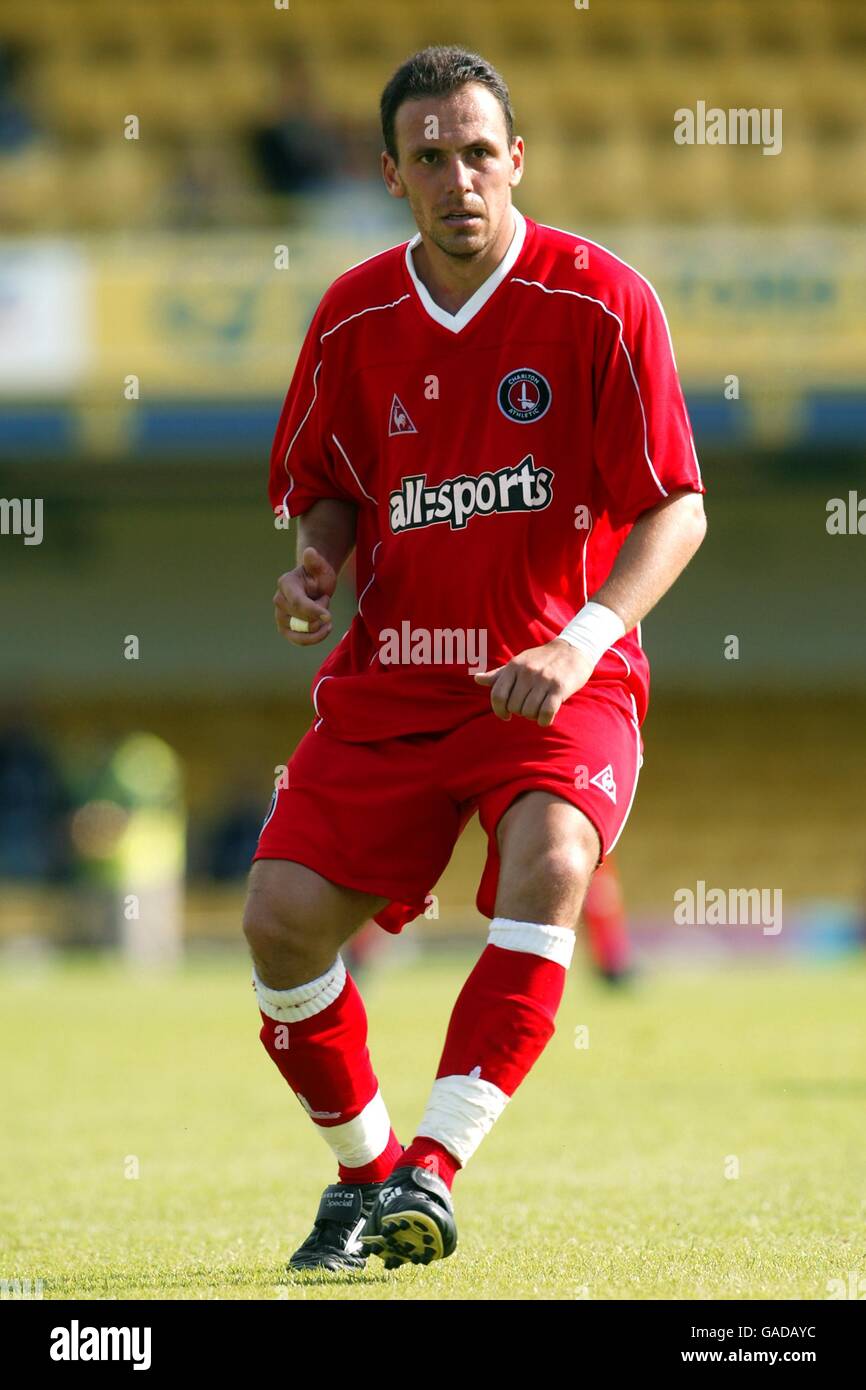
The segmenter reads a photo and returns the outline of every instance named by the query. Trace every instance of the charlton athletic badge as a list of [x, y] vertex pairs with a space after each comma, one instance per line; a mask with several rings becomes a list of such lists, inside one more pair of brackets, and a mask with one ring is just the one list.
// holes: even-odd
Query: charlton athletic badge
[[545, 377], [532, 369], [526, 368], [511, 372], [503, 378], [498, 389], [498, 403], [501, 410], [506, 417], [518, 423], [528, 423], [540, 419], [547, 411], [551, 402], [551, 388]]

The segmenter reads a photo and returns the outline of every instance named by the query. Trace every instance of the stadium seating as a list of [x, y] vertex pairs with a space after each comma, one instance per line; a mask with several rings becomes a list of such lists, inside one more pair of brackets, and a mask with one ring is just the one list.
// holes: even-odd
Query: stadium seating
[[[322, 108], [343, 132], [356, 128], [375, 143], [377, 98], [386, 76], [411, 50], [430, 42], [457, 42], [480, 49], [505, 71], [530, 155], [522, 204], [558, 226], [582, 220], [790, 222], [863, 221], [866, 181], [852, 177], [866, 145], [866, 103], [861, 73], [866, 52], [866, 9], [859, 0], [667, 0], [630, 0], [578, 10], [566, 0], [475, 0], [471, 6], [451, 0], [418, 9], [399, 0], [292, 0], [288, 10], [242, 0], [155, 0], [122, 7], [110, 0], [41, 0], [38, 5], [6, 6], [0, 16], [0, 47], [19, 59], [14, 88], [37, 126], [37, 137], [15, 149], [0, 149], [0, 217], [5, 228], [17, 231], [156, 225], [172, 216], [171, 190], [201, 153], [231, 170], [230, 192], [208, 213], [237, 223], [265, 224], [276, 209], [250, 154], [250, 129], [273, 117], [280, 71], [299, 61]], [[673, 144], [673, 111], [699, 100], [711, 105], [783, 108], [784, 152], [772, 160], [751, 147], [691, 149]], [[124, 117], [139, 116], [142, 136], [136, 144], [122, 139]]]

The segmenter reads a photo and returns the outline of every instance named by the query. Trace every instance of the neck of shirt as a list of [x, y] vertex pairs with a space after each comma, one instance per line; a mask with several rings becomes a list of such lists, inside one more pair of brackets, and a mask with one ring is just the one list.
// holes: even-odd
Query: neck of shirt
[[406, 244], [406, 265], [422, 306], [435, 321], [454, 332], [458, 332], [469, 322], [502, 282], [513, 266], [522, 249], [526, 234], [526, 221], [517, 208], [512, 205], [514, 231], [509, 247], [500, 261], [482, 283], [456, 312], [452, 313], [438, 305], [418, 275], [414, 262], [413, 251], [422, 241], [420, 231]]

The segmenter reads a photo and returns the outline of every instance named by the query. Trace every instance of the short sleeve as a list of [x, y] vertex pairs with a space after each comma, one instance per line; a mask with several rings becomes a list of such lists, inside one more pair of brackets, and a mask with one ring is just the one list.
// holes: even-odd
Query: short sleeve
[[280, 415], [271, 450], [269, 494], [273, 510], [295, 516], [302, 514], [320, 498], [335, 498], [357, 502], [357, 493], [351, 490], [351, 478], [346, 477], [346, 467], [337, 450], [329, 423], [329, 399], [333, 385], [322, 345], [322, 335], [325, 330], [324, 304], [318, 308], [307, 332]]
[[682, 487], [705, 493], [694, 445], [692, 430], [678, 376], [669, 330], [661, 304], [651, 286], [637, 274], [599, 315], [594, 366], [595, 413], [593, 437], [594, 457], [608, 514], [615, 529], [633, 523], [641, 513]]

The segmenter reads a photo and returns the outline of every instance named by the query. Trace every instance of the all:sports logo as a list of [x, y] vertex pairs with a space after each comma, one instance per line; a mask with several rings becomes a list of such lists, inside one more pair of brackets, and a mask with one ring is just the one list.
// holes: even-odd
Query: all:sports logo
[[464, 529], [472, 516], [545, 509], [552, 500], [552, 470], [535, 466], [533, 456], [529, 453], [515, 466], [473, 475], [464, 474], [427, 487], [425, 473], [402, 478], [400, 488], [391, 492], [389, 498], [391, 531], [395, 533], [445, 522], [453, 529]]

